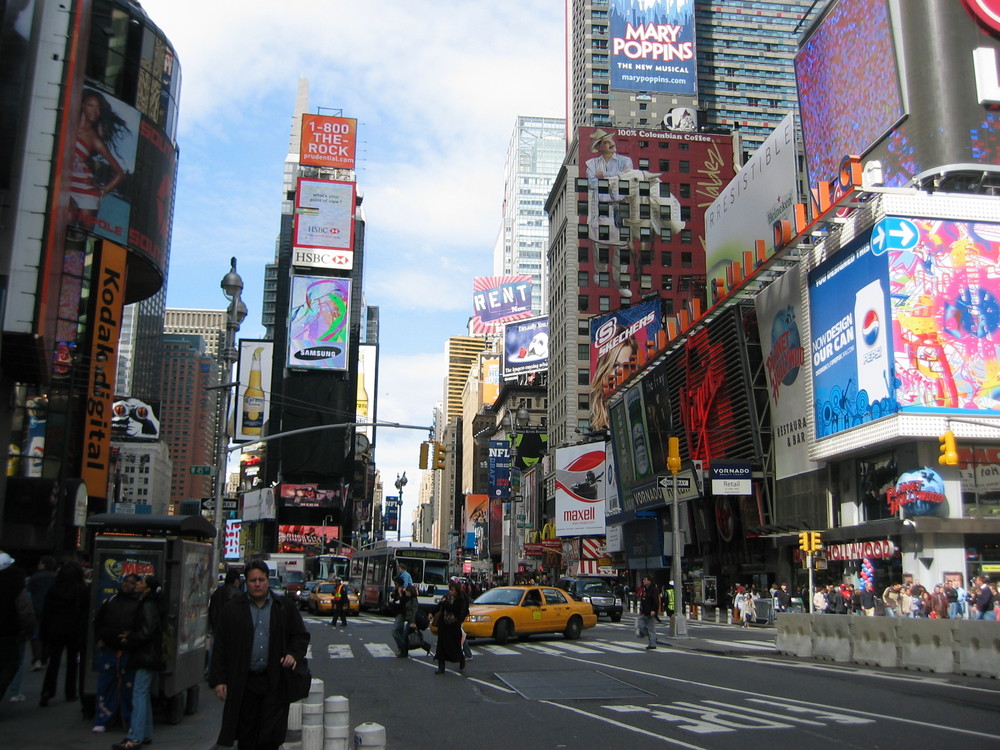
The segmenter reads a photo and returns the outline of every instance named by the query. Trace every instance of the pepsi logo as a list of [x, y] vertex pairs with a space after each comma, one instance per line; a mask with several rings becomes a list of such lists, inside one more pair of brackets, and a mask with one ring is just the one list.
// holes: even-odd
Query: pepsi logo
[[868, 346], [874, 345], [879, 335], [881, 324], [876, 310], [869, 310], [864, 314], [862, 329], [862, 335], [864, 343]]

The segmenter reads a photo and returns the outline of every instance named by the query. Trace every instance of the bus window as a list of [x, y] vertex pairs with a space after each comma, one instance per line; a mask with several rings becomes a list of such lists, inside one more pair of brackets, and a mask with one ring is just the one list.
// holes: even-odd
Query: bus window
[[448, 579], [448, 561], [426, 561], [423, 582], [427, 584], [444, 585]]

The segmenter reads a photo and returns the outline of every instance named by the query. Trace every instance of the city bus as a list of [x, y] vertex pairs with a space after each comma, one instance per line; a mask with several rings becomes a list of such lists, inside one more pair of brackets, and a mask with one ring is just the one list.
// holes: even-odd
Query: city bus
[[314, 576], [316, 580], [332, 580], [335, 578], [339, 578], [345, 582], [349, 579], [351, 556], [346, 554], [319, 554], [316, 559], [317, 568]]
[[390, 595], [394, 587], [392, 580], [397, 574], [398, 563], [404, 563], [418, 592], [418, 600], [421, 607], [429, 607], [438, 601], [447, 591], [449, 562], [450, 556], [448, 551], [406, 541], [395, 541], [385, 540], [354, 553], [350, 569], [350, 584], [358, 592], [361, 608], [388, 612], [391, 600]]

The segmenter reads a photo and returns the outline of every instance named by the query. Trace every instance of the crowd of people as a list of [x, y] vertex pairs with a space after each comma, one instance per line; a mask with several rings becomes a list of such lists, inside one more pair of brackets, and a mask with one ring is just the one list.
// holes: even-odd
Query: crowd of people
[[856, 587], [852, 584], [817, 586], [813, 595], [813, 611], [817, 613], [842, 614], [858, 614], [870, 616], [892, 616], [918, 618], [1000, 620], [1000, 595], [997, 590], [997, 584], [984, 576], [977, 576], [968, 590], [953, 578], [934, 584], [929, 588], [918, 581], [910, 583], [893, 583], [879, 590], [871, 583]]

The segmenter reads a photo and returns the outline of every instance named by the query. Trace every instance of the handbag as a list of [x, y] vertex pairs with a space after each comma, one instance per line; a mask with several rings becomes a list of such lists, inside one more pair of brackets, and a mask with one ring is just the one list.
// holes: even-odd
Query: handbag
[[295, 667], [287, 672], [287, 697], [290, 703], [306, 698], [310, 693], [312, 682], [312, 677], [311, 672], [307, 664], [307, 659], [303, 658], [301, 661], [297, 662]]
[[407, 648], [410, 650], [422, 648], [424, 644], [421, 632], [417, 629], [412, 629], [408, 632], [407, 639]]

